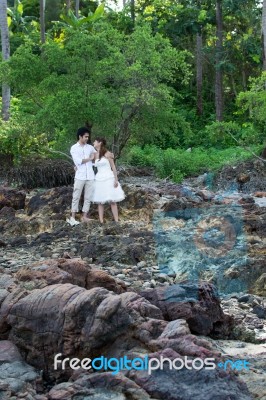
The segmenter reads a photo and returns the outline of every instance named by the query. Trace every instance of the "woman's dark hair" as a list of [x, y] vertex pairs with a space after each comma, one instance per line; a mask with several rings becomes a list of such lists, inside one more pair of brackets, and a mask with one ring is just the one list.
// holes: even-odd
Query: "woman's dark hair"
[[101, 142], [101, 146], [99, 152], [99, 159], [101, 159], [106, 153], [108, 151], [106, 147], [106, 139], [101, 137], [96, 137], [95, 140], [99, 142]]
[[78, 141], [81, 135], [82, 137], [86, 134], [88, 134], [89, 136], [88, 143], [90, 143], [90, 134], [89, 129], [86, 127], [82, 127], [78, 129], [77, 132], [77, 139]]

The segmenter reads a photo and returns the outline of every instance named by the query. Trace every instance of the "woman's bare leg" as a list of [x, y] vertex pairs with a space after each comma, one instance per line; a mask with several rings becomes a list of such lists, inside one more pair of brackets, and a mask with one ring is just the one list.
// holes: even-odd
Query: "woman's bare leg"
[[117, 221], [118, 223], [118, 210], [117, 203], [111, 203], [111, 209], [113, 216], [113, 217], [116, 223]]
[[104, 205], [102, 204], [98, 204], [98, 213], [100, 222], [103, 223], [104, 211]]

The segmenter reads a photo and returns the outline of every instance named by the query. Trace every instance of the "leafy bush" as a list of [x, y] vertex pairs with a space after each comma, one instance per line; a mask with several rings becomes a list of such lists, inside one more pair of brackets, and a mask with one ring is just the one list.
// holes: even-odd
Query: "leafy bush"
[[234, 146], [237, 142], [233, 138], [239, 138], [241, 129], [237, 123], [231, 121], [227, 122], [221, 122], [215, 121], [205, 127], [206, 137], [206, 145], [213, 146], [220, 148], [226, 148], [230, 146]]
[[[181, 182], [183, 178], [191, 176], [196, 176], [205, 172], [216, 171], [226, 164], [230, 165], [249, 158], [252, 157], [251, 152], [240, 147], [232, 147], [225, 149], [218, 150], [214, 148], [205, 149], [200, 147], [186, 150], [180, 149], [171, 149], [163, 150], [157, 147], [147, 145], [143, 148], [134, 145], [127, 154], [126, 160], [129, 164], [142, 167], [146, 166], [153, 167], [158, 177], [163, 178], [169, 177], [175, 182]], [[252, 151], [258, 154], [261, 152], [263, 146], [252, 146]]]

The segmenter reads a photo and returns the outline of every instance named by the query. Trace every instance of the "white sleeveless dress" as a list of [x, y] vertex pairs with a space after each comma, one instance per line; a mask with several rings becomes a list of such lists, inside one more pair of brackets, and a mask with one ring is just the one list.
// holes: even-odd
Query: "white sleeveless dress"
[[114, 187], [115, 178], [109, 162], [107, 158], [103, 156], [99, 161], [99, 159], [95, 161], [95, 165], [98, 171], [95, 177], [94, 194], [93, 192], [92, 203], [102, 204], [114, 202], [119, 202], [125, 199], [125, 194], [118, 182], [118, 187]]

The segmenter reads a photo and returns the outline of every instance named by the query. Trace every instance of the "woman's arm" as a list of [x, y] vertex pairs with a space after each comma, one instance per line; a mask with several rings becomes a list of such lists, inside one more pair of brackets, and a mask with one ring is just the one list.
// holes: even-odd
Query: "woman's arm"
[[117, 187], [118, 186], [118, 182], [117, 171], [115, 166], [114, 159], [110, 156], [106, 155], [106, 159], [107, 158], [109, 162], [115, 177], [115, 180], [114, 187]]

